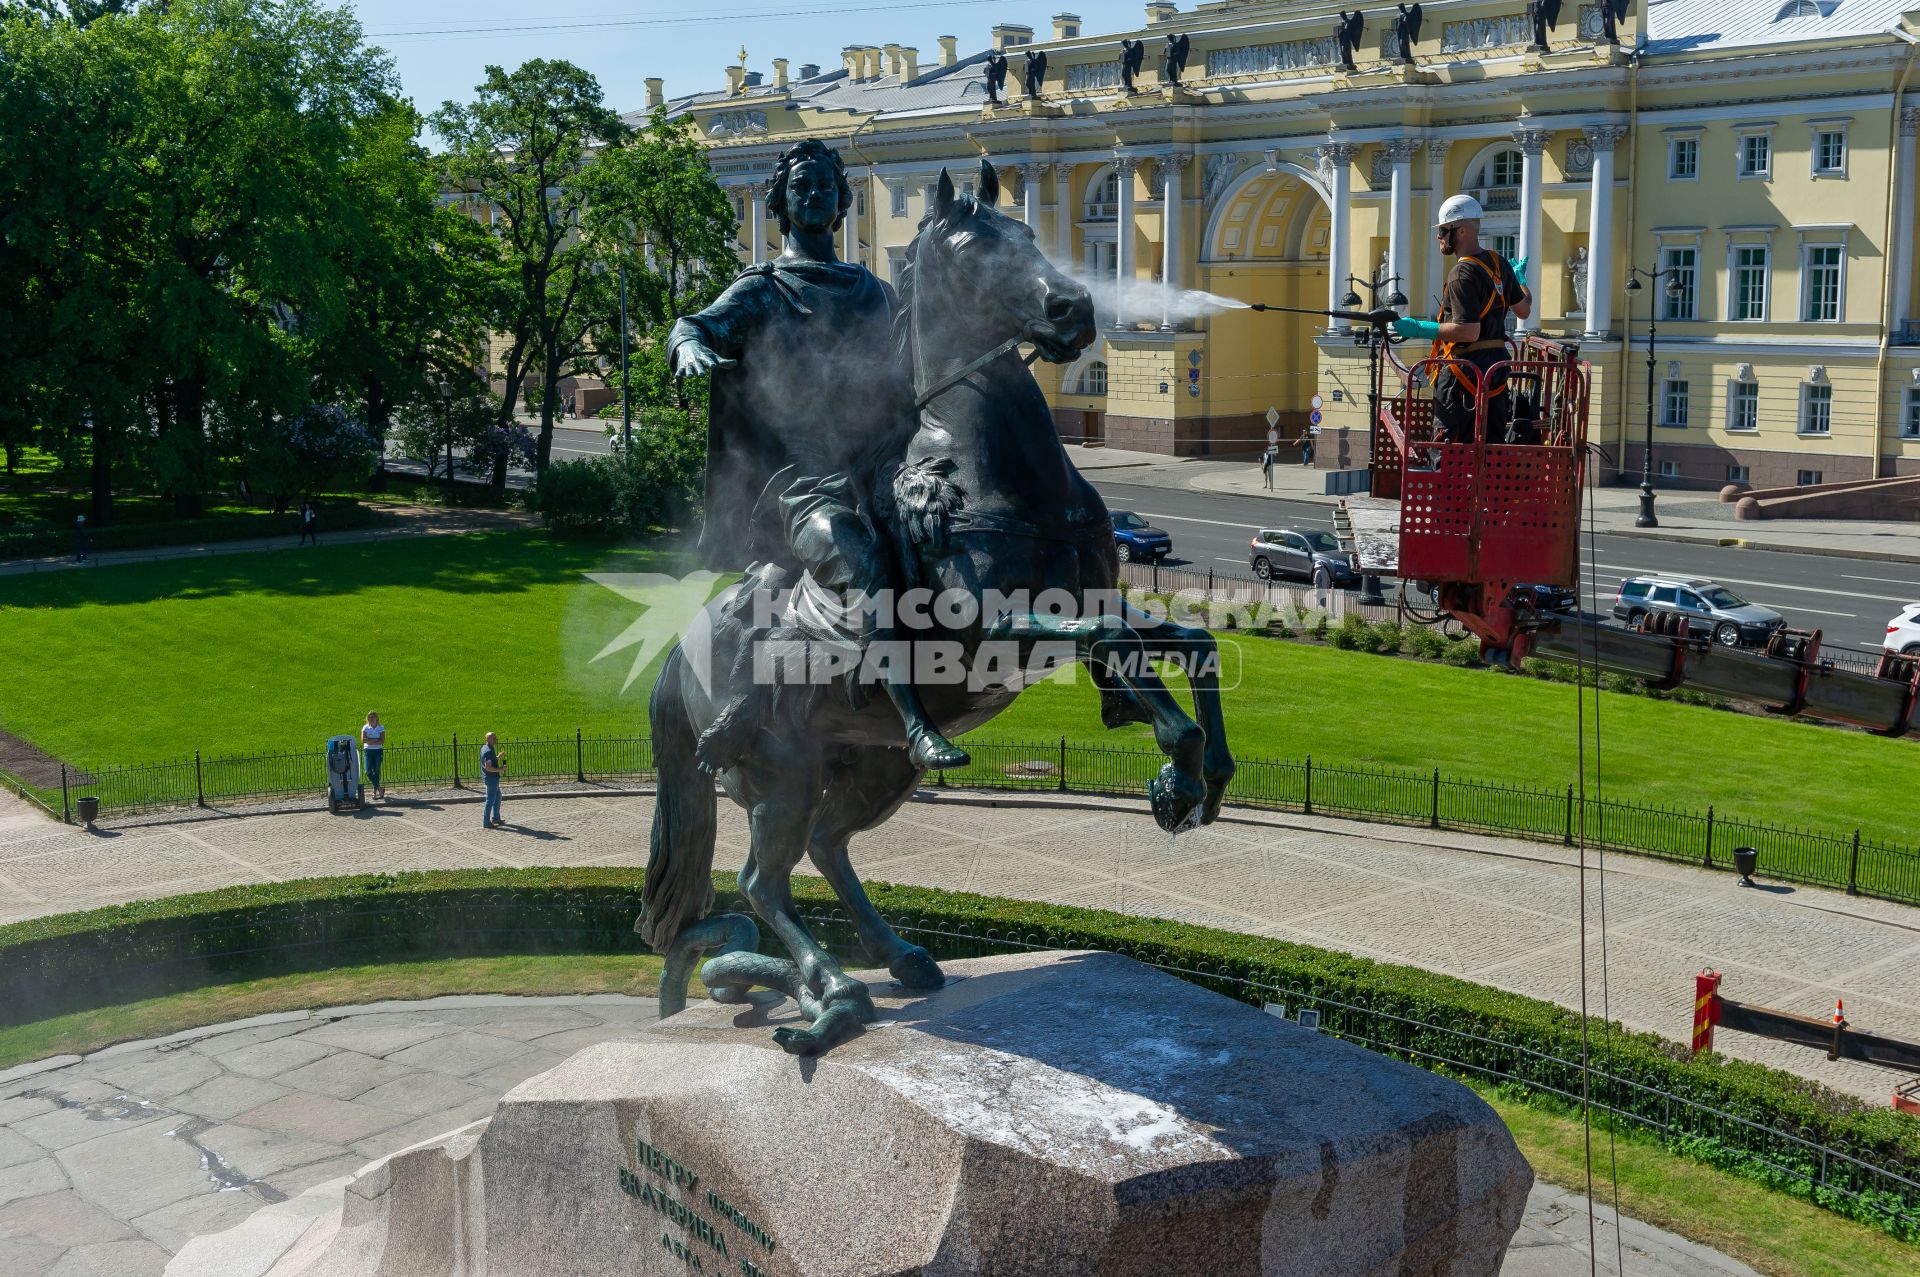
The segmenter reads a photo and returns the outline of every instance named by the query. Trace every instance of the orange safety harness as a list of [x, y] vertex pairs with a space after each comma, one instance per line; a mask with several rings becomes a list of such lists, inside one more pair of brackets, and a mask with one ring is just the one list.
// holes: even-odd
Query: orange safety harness
[[[1477, 375], [1478, 369], [1458, 357], [1467, 350], [1492, 348], [1496, 344], [1504, 346], [1504, 338], [1484, 339], [1462, 346], [1460, 342], [1435, 340], [1429, 357], [1436, 362], [1429, 365], [1427, 375], [1430, 382], [1436, 384], [1442, 368], [1452, 368], [1458, 378], [1461, 368], [1472, 368]], [[1462, 265], [1470, 263], [1487, 275], [1491, 286], [1488, 298], [1476, 318], [1483, 326], [1498, 302], [1504, 309], [1512, 304], [1506, 301], [1504, 281], [1499, 271], [1487, 264], [1483, 257], [1487, 250], [1461, 257]], [[1477, 376], [1464, 379], [1477, 397]], [[1498, 388], [1491, 392], [1494, 397], [1506, 393], [1507, 385], [1503, 380]]]

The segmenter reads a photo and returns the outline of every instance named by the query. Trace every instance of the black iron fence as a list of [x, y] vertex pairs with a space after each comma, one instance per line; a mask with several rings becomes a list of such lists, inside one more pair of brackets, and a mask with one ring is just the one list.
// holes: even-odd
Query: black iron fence
[[[1235, 806], [1374, 820], [1588, 846], [1731, 870], [1737, 848], [1754, 848], [1764, 877], [1920, 905], [1920, 849], [1866, 838], [1861, 831], [1807, 830], [1729, 818], [1712, 807], [1695, 811], [1580, 797], [1573, 786], [1549, 789], [1495, 783], [1433, 771], [1329, 766], [1308, 759], [1242, 759], [1227, 796]], [[194, 756], [160, 764], [103, 768], [83, 786], [64, 782], [56, 803], [63, 819], [74, 820], [81, 798], [96, 798], [102, 817], [181, 807], [215, 807], [247, 801], [310, 797], [319, 806], [327, 793], [326, 757], [318, 749], [233, 757]], [[1079, 745], [1062, 738], [1055, 742], [968, 741], [972, 765], [930, 778], [936, 788], [1088, 794], [1121, 797], [1141, 796], [1165, 760], [1153, 750]], [[571, 736], [515, 739], [501, 742], [510, 787], [630, 786], [654, 780], [650, 740], [637, 736], [588, 736], [578, 730]], [[385, 750], [383, 778], [389, 791], [479, 788], [478, 738], [453, 737], [447, 742], [392, 745]]]

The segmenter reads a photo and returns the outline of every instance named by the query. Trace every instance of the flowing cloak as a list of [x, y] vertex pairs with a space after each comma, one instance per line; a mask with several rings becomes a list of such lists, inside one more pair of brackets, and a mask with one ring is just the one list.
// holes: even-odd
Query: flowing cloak
[[[871, 466], [912, 427], [912, 390], [895, 355], [893, 333], [896, 300], [890, 287], [856, 264], [782, 260], [749, 268], [705, 311], [677, 320], [669, 336], [670, 359], [687, 340], [698, 340], [739, 366], [714, 371], [710, 395], [705, 517], [699, 548], [705, 566], [714, 571], [736, 571], [759, 559], [792, 560], [783, 538], [770, 534], [755, 516], [764, 494], [791, 498], [797, 488], [838, 489], [855, 505]], [[766, 493], [776, 475], [778, 492]]]

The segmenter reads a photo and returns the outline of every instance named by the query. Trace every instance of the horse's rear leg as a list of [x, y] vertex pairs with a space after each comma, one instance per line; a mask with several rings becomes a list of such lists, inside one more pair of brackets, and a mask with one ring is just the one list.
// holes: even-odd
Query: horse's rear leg
[[1152, 658], [1177, 661], [1187, 674], [1197, 721], [1206, 735], [1204, 771], [1208, 792], [1202, 823], [1211, 823], [1217, 816], [1227, 787], [1237, 767], [1228, 744], [1220, 693], [1220, 676], [1217, 641], [1208, 630], [1157, 620], [1130, 605], [1125, 605], [1122, 618], [1136, 630], [1145, 653]]
[[904, 751], [888, 748], [862, 748], [833, 769], [828, 782], [825, 802], [816, 817], [808, 852], [815, 867], [825, 877], [848, 912], [869, 961], [886, 966], [905, 989], [932, 989], [944, 984], [944, 976], [926, 948], [903, 941], [872, 904], [850, 862], [847, 841], [855, 833], [870, 829], [890, 818], [911, 794], [923, 774]]

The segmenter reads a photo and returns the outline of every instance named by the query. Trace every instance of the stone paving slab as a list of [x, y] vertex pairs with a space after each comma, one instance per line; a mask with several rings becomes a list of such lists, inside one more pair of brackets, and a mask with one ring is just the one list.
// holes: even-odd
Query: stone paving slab
[[[854, 863], [868, 879], [959, 889], [1159, 916], [1307, 943], [1431, 969], [1572, 1006], [1582, 1003], [1578, 853], [1571, 848], [1487, 836], [1231, 809], [1220, 823], [1170, 839], [1135, 802], [942, 792], [908, 804], [892, 822], [853, 840]], [[1589, 873], [1587, 1002], [1632, 1026], [1684, 1041], [1690, 1028], [1693, 975], [1705, 965], [1724, 971], [1728, 996], [1822, 1017], [1841, 996], [1855, 1026], [1920, 1039], [1920, 994], [1910, 977], [1920, 956], [1920, 910], [1811, 888], [1739, 889], [1730, 874], [1614, 854], [1606, 859], [1607, 945], [1600, 946], [1601, 882]], [[410, 799], [349, 816], [306, 811], [158, 822], [92, 834], [45, 825], [0, 828], [0, 871], [32, 881], [32, 902], [0, 900], [0, 920], [157, 896], [201, 884], [410, 868], [543, 864], [642, 865], [652, 811], [650, 796], [511, 796], [509, 830], [480, 831], [477, 804]], [[313, 1064], [338, 1046], [421, 1070], [463, 1053], [424, 1038], [378, 1046], [328, 1038], [334, 1028], [263, 1025], [250, 1030], [261, 1049], [238, 1055], [225, 1072], [267, 1080]], [[1893, 1083], [1883, 1071], [1794, 1047], [1723, 1032], [1721, 1050], [1790, 1070], [1883, 1104]], [[723, 803], [716, 866], [731, 870], [743, 859], [745, 816]], [[474, 1080], [524, 1066], [503, 1043], [470, 1060]]]
[[[309, 1220], [364, 1163], [487, 1116], [514, 1081], [497, 1075], [483, 1088], [467, 1082], [475, 1062], [462, 1049], [489, 1060], [500, 1054], [539, 1070], [581, 1046], [617, 1038], [656, 1013], [653, 1000], [599, 994], [591, 997], [530, 999], [472, 996], [298, 1013], [278, 1024], [197, 1029], [191, 1039], [137, 1043], [111, 1057], [92, 1056], [27, 1082], [0, 1088], [0, 1140], [21, 1139], [29, 1160], [0, 1168], [0, 1272], [9, 1277], [160, 1277], [170, 1257], [191, 1239], [249, 1224], [266, 1205], [290, 1219]], [[227, 1073], [177, 1095], [116, 1092], [98, 1078], [104, 1062], [144, 1061], [190, 1048], [222, 1068], [236, 1056], [258, 1066], [262, 1045], [290, 1041], [313, 1042], [330, 1052], [316, 1062], [285, 1070], [270, 1081]], [[1510, 1277], [1572, 1277], [1589, 1272], [1585, 1201], [1541, 1184], [1534, 1191], [1504, 1271]], [[1640, 1277], [1752, 1277], [1750, 1268], [1628, 1218], [1620, 1234], [1631, 1272]], [[445, 1044], [448, 1072], [408, 1068], [402, 1078], [342, 1097], [361, 1067], [352, 1056], [384, 1062], [433, 1041]], [[54, 1112], [78, 1114], [93, 1137], [54, 1150], [21, 1129]], [[1601, 1273], [1615, 1273], [1613, 1217], [1602, 1207], [1597, 1219]], [[243, 1094], [263, 1094], [266, 1101], [236, 1114]], [[394, 1121], [374, 1135], [355, 1135], [366, 1122]], [[280, 1028], [295, 1030], [291, 1037], [261, 1037]], [[325, 1091], [300, 1087], [301, 1079], [326, 1085]]]

